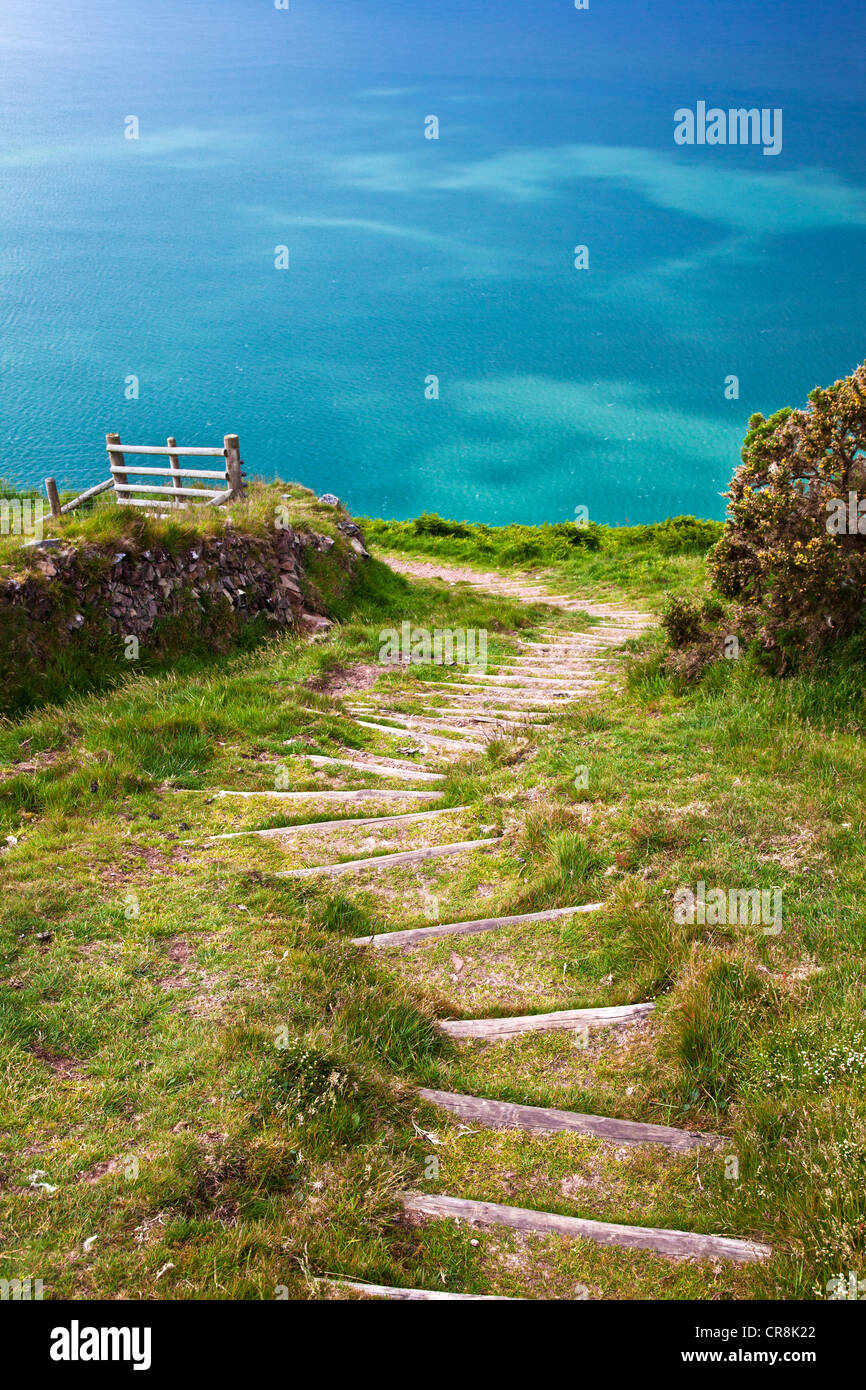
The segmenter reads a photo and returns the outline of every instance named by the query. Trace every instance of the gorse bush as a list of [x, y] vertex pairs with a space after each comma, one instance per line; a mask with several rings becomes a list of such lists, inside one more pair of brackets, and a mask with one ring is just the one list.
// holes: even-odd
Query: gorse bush
[[728, 493], [730, 514], [721, 538], [708, 556], [708, 567], [719, 595], [734, 602], [735, 628], [745, 639], [756, 638], [782, 670], [792, 660], [812, 657], [829, 644], [863, 626], [866, 573], [866, 363], [847, 378], [811, 392], [809, 409], [782, 409], [766, 420], [760, 413], [752, 416], [742, 451], [742, 463], [734, 475]]

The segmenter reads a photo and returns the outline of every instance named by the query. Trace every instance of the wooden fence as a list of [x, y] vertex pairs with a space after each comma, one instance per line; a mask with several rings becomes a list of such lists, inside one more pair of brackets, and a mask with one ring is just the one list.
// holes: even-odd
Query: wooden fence
[[[55, 478], [47, 478], [45, 484], [52, 515], [57, 516], [71, 511], [85, 501], [112, 488], [118, 504], [151, 508], [177, 508], [197, 504], [217, 506], [243, 497], [246, 485], [237, 435], [225, 435], [223, 448], [178, 446], [173, 436], [168, 438], [165, 446], [122, 445], [118, 434], [110, 433], [106, 435], [110, 477], [61, 506]], [[223, 466], [219, 470], [187, 466], [180, 461], [190, 457], [224, 459]], [[142, 466], [128, 460], [130, 455], [143, 455], [165, 458], [168, 466]], [[197, 486], [202, 480], [208, 483], [218, 479], [222, 486], [218, 488]], [[193, 481], [193, 486], [184, 486], [184, 479]], [[148, 481], [164, 477], [166, 482]], [[130, 476], [147, 481], [130, 481]]]

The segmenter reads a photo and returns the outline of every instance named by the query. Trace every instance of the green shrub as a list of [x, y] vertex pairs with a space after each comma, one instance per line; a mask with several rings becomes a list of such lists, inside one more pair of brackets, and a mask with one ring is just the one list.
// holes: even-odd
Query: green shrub
[[[758, 413], [751, 418], [740, 465], [728, 489], [729, 517], [722, 536], [707, 559], [718, 594], [735, 602], [736, 629], [747, 638], [756, 636], [781, 670], [792, 660], [813, 659], [822, 648], [862, 627], [866, 594], [866, 515], [857, 522], [857, 502], [866, 490], [866, 363], [848, 377], [810, 393], [808, 410], [783, 409], [767, 419]], [[854, 526], [847, 524], [853, 510]]]

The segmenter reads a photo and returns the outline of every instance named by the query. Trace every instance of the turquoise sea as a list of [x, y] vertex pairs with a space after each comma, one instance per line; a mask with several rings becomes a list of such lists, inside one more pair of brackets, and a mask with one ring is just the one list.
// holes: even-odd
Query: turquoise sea
[[[682, 512], [718, 517], [749, 414], [803, 401], [810, 388], [845, 374], [865, 357], [866, 181], [863, 61], [866, 13], [852, 2], [834, 6], [831, 23], [804, 0], [733, 0], [728, 4], [593, 0], [581, 11], [569, 0], [289, 0], [141, 0], [134, 5], [6, 0], [0, 20], [0, 292], [2, 296], [1, 477], [85, 486], [105, 476], [104, 432], [138, 443], [214, 444], [237, 431], [248, 471], [338, 493], [354, 512], [403, 517], [425, 510], [490, 522], [566, 519], [581, 505], [599, 522], [647, 521]], [[720, 106], [782, 109], [782, 152], [767, 157], [760, 146], [677, 146], [673, 112], [702, 101]], [[574, 269], [574, 246], [588, 247], [589, 269]], [[289, 269], [275, 268], [279, 246], [288, 248]], [[740, 394], [725, 398], [733, 374]]]

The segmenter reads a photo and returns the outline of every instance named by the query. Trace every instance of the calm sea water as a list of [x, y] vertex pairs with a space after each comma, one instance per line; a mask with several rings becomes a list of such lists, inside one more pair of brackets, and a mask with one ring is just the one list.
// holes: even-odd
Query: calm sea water
[[[564, 519], [585, 505], [597, 521], [646, 521], [685, 511], [717, 517], [749, 414], [800, 402], [811, 387], [847, 373], [865, 356], [866, 178], [863, 108], [866, 12], [836, 4], [830, 25], [805, 1], [594, 0], [581, 12], [568, 0], [292, 0], [287, 12], [266, 0], [140, 0], [134, 5], [4, 0], [0, 102], [0, 284], [2, 288], [2, 475], [22, 485], [54, 474], [62, 484], [87, 485], [105, 476], [104, 432], [116, 429], [127, 442], [213, 444], [238, 431], [248, 472], [338, 493], [354, 511], [404, 517], [424, 509], [486, 521]], [[759, 147], [678, 147], [673, 140], [675, 108], [708, 104], [783, 108], [783, 152], [767, 157]], [[589, 247], [589, 270], [573, 268], [575, 245]], [[424, 139], [425, 117], [439, 118], [439, 140]], [[290, 269], [275, 269], [275, 247], [289, 247]], [[138, 117], [139, 139], [125, 139], [126, 117]], [[725, 399], [728, 376], [739, 377], [739, 398]], [[426, 399], [425, 384], [435, 374], [440, 398]]]

